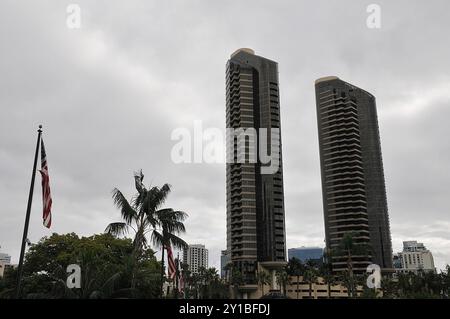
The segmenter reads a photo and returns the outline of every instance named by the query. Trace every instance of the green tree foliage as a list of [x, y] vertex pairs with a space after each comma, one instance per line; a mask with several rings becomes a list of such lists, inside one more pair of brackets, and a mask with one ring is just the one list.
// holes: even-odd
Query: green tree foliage
[[[158, 296], [158, 274], [160, 270], [160, 265], [157, 261], [151, 249], [145, 249], [139, 261], [139, 284], [135, 289], [131, 289], [131, 273], [132, 269], [130, 259], [133, 248], [132, 240], [126, 239], [119, 239], [107, 234], [94, 235], [89, 237], [80, 237], [73, 233], [61, 235], [55, 233], [51, 236], [42, 238], [37, 244], [31, 246], [26, 255], [24, 266], [23, 289], [23, 297], [28, 298], [104, 298], [127, 297], [141, 297], [152, 298]], [[67, 273], [66, 269], [69, 264], [78, 264], [81, 268], [81, 288], [67, 289], [66, 284]], [[11, 269], [0, 282], [0, 297], [7, 298], [12, 297], [15, 283], [16, 271]]]
[[200, 267], [197, 273], [191, 273], [188, 269], [187, 264], [184, 268], [182, 264], [182, 266], [184, 279], [187, 284], [185, 288], [185, 294], [186, 298], [203, 299], [224, 299], [229, 298], [228, 286], [221, 280], [217, 269], [213, 267], [209, 268]]

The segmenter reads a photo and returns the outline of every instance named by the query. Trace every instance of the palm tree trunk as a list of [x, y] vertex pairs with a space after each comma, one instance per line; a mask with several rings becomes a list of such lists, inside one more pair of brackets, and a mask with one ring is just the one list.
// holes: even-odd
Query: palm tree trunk
[[136, 280], [138, 268], [138, 261], [141, 254], [142, 239], [142, 235], [143, 231], [141, 226], [140, 225], [137, 233], [136, 233], [133, 247], [132, 258], [133, 265], [132, 272], [131, 286], [133, 290], [133, 292], [136, 286]]
[[329, 280], [328, 279], [327, 285], [328, 283], [328, 299], [331, 299], [331, 284]]
[[351, 252], [352, 251], [348, 250], [348, 261], [347, 259], [349, 273], [349, 277], [350, 281], [349, 286], [349, 297], [353, 297], [353, 276], [352, 259]]
[[161, 268], [161, 276], [160, 289], [161, 299], [163, 296], [163, 287], [164, 271], [164, 252], [165, 248], [163, 244], [162, 251]]
[[136, 286], [136, 278], [137, 264], [135, 256], [135, 254], [133, 251], [132, 262], [132, 270], [131, 287], [133, 292]]
[[312, 281], [309, 281], [309, 299], [313, 298], [312, 297]]

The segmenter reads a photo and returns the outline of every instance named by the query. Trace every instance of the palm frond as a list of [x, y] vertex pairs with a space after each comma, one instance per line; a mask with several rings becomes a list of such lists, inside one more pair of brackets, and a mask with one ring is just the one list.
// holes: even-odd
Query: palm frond
[[174, 248], [181, 249], [183, 249], [187, 247], [188, 245], [184, 240], [177, 236], [173, 234], [167, 234], [168, 242], [172, 244]]
[[120, 277], [121, 276], [121, 272], [117, 272], [107, 279], [105, 283], [102, 285], [101, 290], [104, 296], [106, 297], [110, 297], [114, 292], [114, 290], [115, 284]]
[[137, 217], [137, 212], [132, 208], [130, 204], [125, 197], [121, 192], [121, 191], [116, 188], [115, 188], [112, 193], [113, 193], [113, 200], [115, 205], [120, 209], [122, 217], [125, 221], [127, 224], [131, 224]]
[[114, 236], [117, 237], [124, 235], [128, 233], [128, 225], [125, 223], [119, 222], [115, 222], [117, 223], [110, 223], [105, 230], [105, 232]]
[[146, 230], [147, 229], [145, 233], [149, 232], [151, 229], [156, 227], [158, 223], [157, 219], [156, 219], [154, 214], [146, 214], [144, 222]]
[[185, 233], [185, 227], [183, 221], [187, 218], [187, 214], [181, 211], [175, 211], [171, 208], [164, 209], [158, 210], [155, 214], [157, 217], [158, 223], [165, 232], [174, 233]]
[[151, 236], [151, 241], [154, 246], [158, 247], [162, 247], [164, 244], [164, 240], [163, 236], [160, 232], [155, 229], [154, 229]]
[[171, 186], [170, 185], [166, 183], [161, 188], [155, 187], [149, 190], [149, 194], [150, 194], [149, 198], [149, 202], [147, 204], [149, 209], [155, 211], [164, 203], [171, 190]]

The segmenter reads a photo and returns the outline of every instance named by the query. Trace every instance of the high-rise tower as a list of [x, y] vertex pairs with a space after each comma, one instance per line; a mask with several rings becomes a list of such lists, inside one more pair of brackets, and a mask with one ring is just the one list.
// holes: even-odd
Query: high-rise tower
[[[255, 273], [258, 262], [282, 262], [286, 261], [283, 179], [281, 151], [279, 94], [278, 79], [278, 63], [256, 55], [252, 49], [239, 49], [231, 55], [226, 67], [226, 122], [227, 128], [255, 131], [257, 143], [245, 145], [245, 149], [241, 147], [235, 135], [226, 142], [234, 148], [227, 148], [227, 156], [233, 160], [227, 163], [226, 171], [227, 213], [227, 250], [234, 266], [243, 272], [245, 283], [255, 283]], [[245, 150], [246, 158], [250, 159], [252, 156], [260, 155], [261, 145], [268, 150], [267, 154], [277, 158], [278, 163], [275, 171], [268, 173], [263, 173], [267, 165], [260, 161], [259, 156], [256, 162], [247, 161], [243, 163], [238, 162], [238, 150]], [[277, 148], [271, 143], [272, 139], [280, 136]], [[266, 129], [267, 135], [263, 134]]]
[[[322, 185], [324, 217], [325, 221], [326, 245], [332, 251], [337, 247], [346, 233], [352, 233], [354, 242], [370, 248], [369, 252], [355, 254], [352, 258], [354, 272], [365, 272], [367, 265], [374, 263], [379, 265], [382, 269], [392, 269], [392, 252], [390, 230], [381, 150], [375, 96], [336, 77], [332, 76], [318, 79], [315, 84]], [[347, 260], [345, 256], [333, 256], [332, 261], [333, 271], [341, 271], [347, 269]]]

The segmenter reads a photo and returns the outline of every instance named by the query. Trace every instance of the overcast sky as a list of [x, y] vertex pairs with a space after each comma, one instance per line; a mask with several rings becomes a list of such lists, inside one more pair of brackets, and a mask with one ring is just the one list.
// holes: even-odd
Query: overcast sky
[[[68, 1], [34, 1], [0, 0], [0, 246], [18, 262], [38, 123], [43, 124], [53, 199], [53, 224], [50, 231], [42, 227], [40, 176], [37, 180], [29, 233], [32, 243], [53, 232], [89, 235], [102, 232], [108, 223], [119, 220], [119, 211], [112, 205], [111, 190], [116, 186], [131, 198], [134, 192], [132, 174], [136, 170], [143, 168], [146, 184], [161, 185], [166, 182], [174, 187], [166, 205], [189, 213], [185, 238], [190, 243], [204, 243], [210, 251], [210, 264], [220, 267], [220, 250], [226, 247], [225, 164], [174, 164], [171, 160], [171, 131], [182, 126], [192, 131], [194, 120], [201, 120], [204, 127], [225, 128], [225, 64], [231, 53], [240, 46], [254, 48], [255, 53], [279, 62], [284, 170], [287, 247], [324, 246], [324, 233], [314, 89], [314, 80], [321, 76], [335, 75], [374, 94], [377, 102], [394, 253], [400, 251], [404, 240], [418, 240], [432, 251], [438, 268], [450, 263], [449, 166], [450, 70], [449, 1], [197, 1], [77, 1], [81, 9], [81, 29], [69, 29], [66, 24]], [[381, 5], [381, 29], [368, 29], [366, 8], [371, 2]]]

